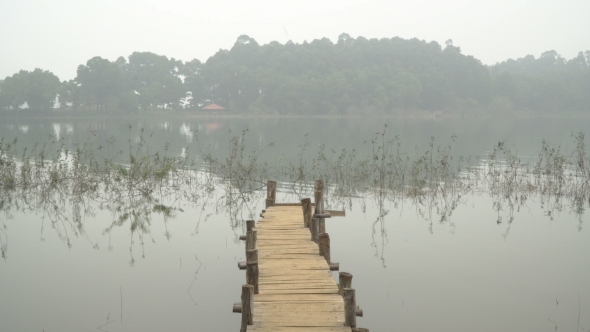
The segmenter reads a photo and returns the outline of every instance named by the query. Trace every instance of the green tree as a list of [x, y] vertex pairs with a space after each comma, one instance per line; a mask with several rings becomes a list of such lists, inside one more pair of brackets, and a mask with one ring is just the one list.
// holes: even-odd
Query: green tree
[[189, 107], [196, 108], [202, 107], [207, 97], [207, 92], [205, 88], [205, 81], [202, 74], [203, 64], [198, 59], [194, 59], [183, 64], [180, 69], [180, 76], [184, 78], [184, 85], [189, 103]]
[[122, 94], [130, 90], [125, 77], [126, 75], [123, 65], [121, 61], [113, 62], [99, 57], [95, 57], [87, 61], [86, 65], [79, 65], [77, 72], [77, 76], [75, 80], [80, 86], [81, 92], [84, 97], [86, 105], [90, 108], [95, 106], [97, 110], [101, 110], [106, 111], [108, 105], [112, 108], [117, 104], [112, 100], [118, 100]]
[[0, 107], [6, 110], [15, 110], [20, 109], [26, 106], [30, 109], [37, 111], [48, 110], [53, 108], [61, 85], [58, 77], [48, 71], [37, 68], [31, 72], [23, 70], [4, 80], [0, 86]]
[[144, 110], [158, 108], [178, 107], [180, 99], [186, 97], [186, 90], [181, 78], [182, 62], [149, 52], [135, 52], [129, 56], [128, 73], [131, 88], [138, 93], [138, 99], [141, 106]]

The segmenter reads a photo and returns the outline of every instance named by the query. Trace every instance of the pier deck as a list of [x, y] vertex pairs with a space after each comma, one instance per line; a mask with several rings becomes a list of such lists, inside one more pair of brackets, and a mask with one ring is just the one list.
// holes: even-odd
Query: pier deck
[[247, 331], [265, 332], [270, 331], [351, 331], [351, 327], [344, 326], [344, 304], [342, 296], [338, 294], [338, 289], [325, 258], [319, 255], [318, 246], [315, 242], [311, 241], [309, 228], [304, 226], [301, 206], [271, 206], [266, 211], [263, 218], [259, 220], [256, 226], [257, 236], [256, 246], [258, 250], [259, 292], [253, 296], [253, 325], [249, 325]]

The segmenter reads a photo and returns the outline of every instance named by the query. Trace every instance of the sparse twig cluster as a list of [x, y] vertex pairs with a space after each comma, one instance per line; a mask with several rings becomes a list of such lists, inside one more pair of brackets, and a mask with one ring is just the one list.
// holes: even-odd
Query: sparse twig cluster
[[[298, 152], [297, 162], [284, 164], [282, 160], [274, 164], [261, 160], [264, 153], [272, 153], [272, 144], [261, 149], [249, 150], [247, 130], [238, 135], [229, 134], [225, 157], [214, 156], [212, 147], [201, 146], [197, 134], [198, 158], [169, 156], [167, 146], [160, 152], [148, 153], [146, 147], [152, 137], [140, 129], [137, 140], [131, 141], [131, 126], [128, 151], [114, 151], [114, 137], [104, 145], [94, 146], [93, 132], [87, 141], [72, 149], [67, 149], [63, 142], [52, 137], [30, 149], [19, 149], [18, 140], [0, 142], [0, 209], [9, 218], [13, 212], [41, 211], [64, 241], [70, 245], [69, 236], [83, 234], [83, 215], [94, 215], [96, 209], [112, 211], [113, 221], [105, 232], [127, 224], [143, 245], [143, 237], [150, 234], [150, 221], [153, 213], [160, 213], [166, 218], [173, 216], [182, 204], [213, 204], [217, 212], [223, 210], [229, 213], [232, 228], [242, 227], [242, 221], [254, 217], [257, 202], [263, 195], [267, 179], [277, 179], [282, 187], [301, 198], [312, 196], [313, 180], [322, 178], [328, 184], [325, 198], [331, 206], [351, 206], [356, 199], [364, 210], [366, 200], [376, 201], [380, 211], [374, 225], [375, 234], [380, 233], [386, 242], [386, 230], [384, 220], [388, 213], [387, 202], [395, 206], [408, 202], [415, 206], [418, 213], [432, 225], [434, 221], [451, 223], [452, 214], [468, 193], [490, 195], [498, 212], [498, 223], [504, 222], [499, 212], [509, 207], [509, 225], [512, 221], [514, 210], [525, 204], [528, 198], [537, 195], [546, 206], [548, 215], [569, 205], [581, 218], [590, 197], [590, 162], [587, 155], [583, 132], [572, 135], [576, 147], [569, 154], [543, 141], [538, 156], [524, 162], [513, 149], [500, 142], [484, 157], [457, 157], [452, 153], [454, 136], [448, 145], [436, 146], [434, 137], [425, 151], [416, 150], [414, 154], [404, 153], [399, 136], [389, 137], [386, 126], [367, 142], [365, 151], [336, 151], [322, 145], [313, 156], [306, 137]], [[1, 256], [7, 256], [6, 234], [3, 229], [0, 233]]]

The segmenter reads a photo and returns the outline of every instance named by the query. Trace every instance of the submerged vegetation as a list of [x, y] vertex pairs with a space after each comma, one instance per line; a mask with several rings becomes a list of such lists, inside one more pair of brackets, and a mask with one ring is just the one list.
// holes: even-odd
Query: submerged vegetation
[[[287, 162], [281, 159], [274, 163], [262, 160], [261, 156], [274, 153], [272, 144], [261, 149], [249, 150], [247, 130], [238, 135], [228, 134], [226, 156], [217, 156], [213, 147], [202, 146], [195, 134], [196, 158], [187, 153], [182, 156], [171, 156], [166, 148], [154, 153], [149, 152], [150, 135], [129, 127], [128, 151], [114, 150], [114, 137], [100, 143], [93, 132], [85, 142], [72, 149], [67, 149], [62, 141], [49, 136], [46, 141], [31, 148], [20, 148], [18, 140], [8, 141], [0, 140], [0, 209], [8, 219], [16, 212], [42, 211], [44, 220], [48, 220], [61, 239], [70, 246], [70, 236], [84, 235], [84, 216], [103, 210], [112, 212], [112, 223], [104, 232], [126, 225], [142, 245], [149, 232], [152, 214], [161, 214], [166, 219], [182, 211], [186, 204], [198, 206], [213, 205], [231, 215], [231, 228], [243, 227], [243, 219], [254, 218], [256, 207], [268, 179], [280, 180], [279, 190], [299, 198], [313, 196], [313, 179], [325, 179], [327, 205], [333, 207], [351, 207], [356, 201], [363, 209], [369, 199], [378, 203], [379, 215], [374, 225], [374, 232], [386, 241], [384, 218], [388, 213], [387, 203], [397, 204], [411, 203], [431, 226], [435, 222], [452, 224], [451, 216], [458, 205], [465, 202], [467, 195], [490, 195], [498, 215], [497, 223], [508, 223], [507, 235], [513, 219], [513, 214], [532, 197], [539, 197], [548, 216], [568, 207], [579, 216], [581, 230], [584, 211], [590, 203], [590, 163], [583, 132], [571, 135], [576, 147], [569, 152], [543, 141], [536, 157], [523, 160], [515, 149], [500, 142], [485, 155], [457, 157], [453, 152], [454, 136], [447, 145], [440, 145], [432, 138], [428, 147], [411, 153], [403, 152], [400, 137], [389, 135], [386, 126], [368, 142], [366, 151], [346, 150], [336, 151], [322, 145], [312, 152], [306, 136], [297, 153], [297, 162]], [[7, 254], [6, 225], [0, 232], [0, 247], [3, 258]], [[507, 220], [501, 211], [508, 211]]]

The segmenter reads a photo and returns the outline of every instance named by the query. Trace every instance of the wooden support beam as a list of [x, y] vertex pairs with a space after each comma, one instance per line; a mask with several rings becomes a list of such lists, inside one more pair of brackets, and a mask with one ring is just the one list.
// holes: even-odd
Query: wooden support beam
[[246, 262], [238, 262], [238, 268], [241, 270], [246, 270], [247, 268], [247, 262], [257, 262], [258, 260], [258, 249], [252, 249], [246, 251]]
[[252, 230], [255, 226], [255, 220], [246, 220], [247, 231], [252, 231]]
[[267, 183], [267, 190], [266, 207], [272, 206], [275, 204], [276, 198], [276, 191], [277, 183], [274, 181], [268, 180]]
[[[255, 220], [246, 220], [247, 231], [252, 231], [255, 226]], [[245, 235], [240, 235], [239, 238], [239, 240], [241, 240], [245, 241], [247, 238], [247, 236]]]
[[267, 183], [267, 199], [270, 199], [274, 201], [276, 200], [276, 191], [277, 185], [276, 181], [268, 180]]
[[324, 181], [322, 180], [315, 180], [314, 185], [314, 197], [315, 209], [314, 213], [317, 214], [321, 213], [323, 210], [324, 205], [323, 204], [323, 199]]
[[258, 249], [252, 249], [246, 251], [246, 256], [247, 262], [257, 262], [258, 260]]
[[352, 281], [353, 275], [349, 273], [345, 272], [341, 272], [340, 271], [339, 276], [338, 292], [341, 296], [343, 293], [343, 289], [346, 288], [351, 288], [352, 286]]
[[256, 248], [257, 232], [256, 230], [251, 230], [253, 231], [248, 231], [246, 235], [246, 251], [249, 250], [255, 249]]
[[318, 237], [319, 249], [319, 254], [325, 258], [327, 263], [329, 264], [331, 263], [330, 248], [330, 241], [329, 234], [325, 233], [320, 233]]
[[318, 213], [313, 215], [313, 218], [331, 218], [331, 214], [327, 212], [322, 212], [324, 213]]
[[241, 302], [237, 302], [233, 304], [232, 312], [235, 313], [241, 313], [242, 311], [242, 307]]
[[357, 307], [355, 311], [356, 316], [359, 317], [363, 317], [363, 311], [357, 304]]
[[345, 217], [346, 215], [346, 214], [345, 210], [325, 210], [324, 213], [329, 213], [330, 215], [330, 217]]
[[326, 233], [325, 219], [323, 218], [319, 218], [319, 223], [318, 230], [319, 234]]
[[310, 227], [310, 225], [312, 217], [312, 206], [311, 199], [309, 198], [305, 198], [301, 200], [303, 213], [304, 221], [304, 226], [308, 228]]
[[369, 329], [363, 328], [354, 328], [353, 327], [352, 332], [369, 332]]
[[258, 282], [259, 274], [258, 263], [259, 262], [256, 261], [252, 262], [247, 262], [246, 276], [247, 284], [255, 286], [254, 287], [254, 294], [258, 294], [259, 292], [259, 287]]
[[322, 191], [323, 193], [324, 185], [324, 181], [320, 179], [321, 180], [315, 180], [314, 183], [314, 190], [317, 191]]
[[[320, 233], [317, 237], [317, 242], [319, 246], [319, 254], [325, 258], [331, 271], [339, 271], [339, 263], [335, 263], [331, 262], [330, 245], [330, 241], [329, 236], [328, 234], [324, 232], [325, 233]], [[321, 219], [318, 220], [321, 222]], [[313, 219], [316, 220], [318, 219]]]
[[344, 325], [349, 326], [353, 328], [356, 327], [356, 307], [355, 290], [352, 288], [343, 288], [343, 294], [345, 314], [345, 321]]
[[242, 285], [241, 306], [242, 312], [242, 316], [240, 332], [247, 332], [247, 326], [253, 324], [253, 307], [254, 289], [253, 285], [246, 284]]
[[318, 243], [319, 227], [319, 219], [315, 218], [313, 218], [311, 222], [311, 230], [310, 228], [311, 234], [311, 241]]

